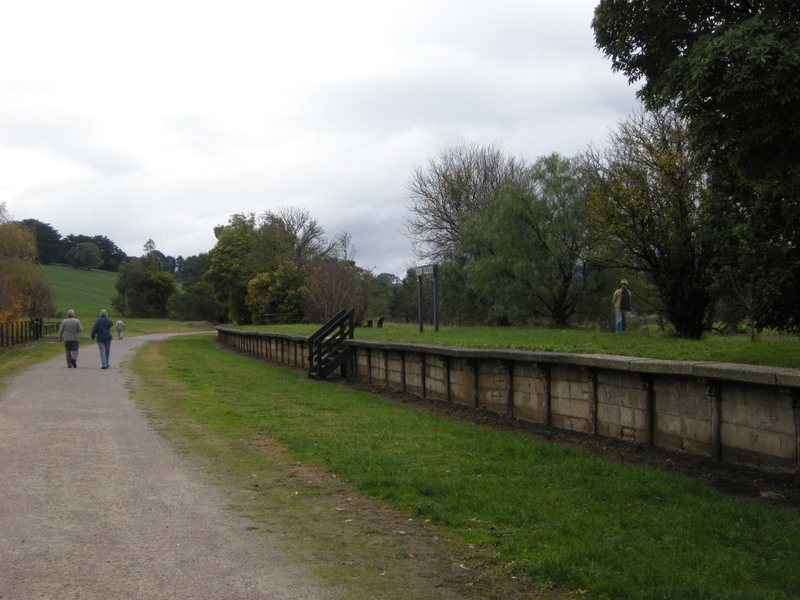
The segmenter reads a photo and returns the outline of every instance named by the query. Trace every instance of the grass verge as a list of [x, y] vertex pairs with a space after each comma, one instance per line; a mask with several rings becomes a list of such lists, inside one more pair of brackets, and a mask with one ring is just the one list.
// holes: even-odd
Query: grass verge
[[[189, 333], [209, 331], [213, 331], [214, 327], [211, 323], [204, 321], [179, 321], [167, 319], [148, 319], [124, 318], [123, 320], [125, 327], [123, 334], [126, 336], [135, 336], [152, 334], [157, 333]], [[90, 330], [97, 316], [82, 322], [85, 331]], [[112, 332], [116, 338], [116, 330], [112, 328]]]
[[[800, 596], [800, 518], [788, 511], [741, 503], [683, 477], [646, 467], [616, 465], [579, 450], [541, 442], [520, 434], [442, 418], [331, 383], [308, 382], [301, 374], [216, 349], [208, 338], [172, 339], [156, 346], [158, 356], [139, 355], [134, 369], [147, 375], [146, 394], [152, 414], [188, 452], [200, 452], [229, 487], [249, 489], [254, 480], [269, 500], [242, 505], [271, 527], [282, 528], [274, 518], [298, 496], [314, 495], [314, 484], [305, 485], [300, 477], [293, 492], [273, 469], [310, 467], [406, 514], [411, 523], [424, 529], [427, 520], [451, 534], [457, 542], [439, 552], [474, 546], [473, 564], [483, 563], [483, 572], [492, 575], [482, 591], [503, 590], [495, 597], [510, 597], [527, 582], [541, 590], [561, 590], [596, 598], [679, 599], [795, 598]], [[347, 533], [357, 519], [339, 519], [333, 534], [328, 516], [319, 531], [312, 526], [316, 498], [294, 516], [298, 531], [292, 535], [324, 539], [324, 553], [317, 542], [307, 541], [311, 554], [341, 552], [362, 543]], [[256, 440], [279, 447], [286, 458], [275, 461], [258, 452]], [[334, 577], [362, 577], [342, 563], [356, 562], [348, 558], [329, 567]], [[430, 564], [444, 568], [431, 549]], [[400, 561], [394, 568], [402, 570], [413, 563]], [[278, 492], [266, 494], [273, 479]], [[352, 554], [362, 556], [363, 546]]]
[[[688, 340], [669, 335], [630, 332], [622, 334], [575, 329], [556, 329], [529, 327], [442, 327], [438, 333], [428, 326], [421, 335], [417, 326], [385, 322], [383, 328], [356, 328], [355, 338], [485, 349], [504, 349], [589, 354], [607, 354], [659, 359], [723, 362], [794, 368], [800, 368], [800, 335], [760, 334], [752, 342], [748, 334], [730, 335], [708, 334], [701, 340]], [[316, 330], [318, 325], [300, 325], [229, 327], [309, 335]]]
[[[316, 570], [318, 575], [341, 591], [341, 598], [395, 600], [453, 600], [472, 596], [477, 573], [467, 565], [473, 562], [477, 552], [459, 539], [456, 543], [428, 521], [410, 516], [367, 498], [329, 470], [304, 460], [278, 441], [242, 420], [237, 412], [219, 404], [216, 397], [218, 387], [211, 388], [191, 375], [197, 351], [211, 359], [221, 354], [225, 365], [233, 357], [212, 347], [206, 338], [198, 338], [196, 345], [154, 343], [140, 349], [132, 364], [134, 394], [157, 430], [208, 472], [211, 481], [226, 489], [232, 508], [258, 524], [258, 530], [280, 540], [284, 548]], [[232, 379], [221, 384], [233, 397], [239, 382]], [[557, 593], [536, 597], [561, 598]]]

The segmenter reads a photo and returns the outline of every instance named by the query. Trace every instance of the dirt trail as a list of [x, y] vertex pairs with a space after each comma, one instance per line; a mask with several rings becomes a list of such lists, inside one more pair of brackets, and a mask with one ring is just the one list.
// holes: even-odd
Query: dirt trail
[[338, 597], [264, 537], [247, 530], [253, 524], [225, 509], [226, 501], [220, 493], [204, 484], [201, 474], [181, 458], [152, 430], [127, 393], [120, 366], [137, 346], [162, 336], [147, 336], [112, 342], [110, 370], [101, 370], [96, 344], [82, 341], [78, 369], [67, 369], [63, 355], [41, 364], [11, 381], [0, 398], [0, 597], [4, 600], [38, 598], [65, 599], [77, 598], [264, 599], [323, 599]]

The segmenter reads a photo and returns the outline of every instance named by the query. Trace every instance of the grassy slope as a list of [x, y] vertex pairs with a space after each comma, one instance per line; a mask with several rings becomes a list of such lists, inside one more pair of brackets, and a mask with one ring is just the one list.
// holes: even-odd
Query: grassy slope
[[[160, 344], [157, 360], [137, 361], [136, 370], [146, 377], [149, 397], [157, 398], [167, 392], [156, 412], [173, 436], [179, 433], [167, 423], [185, 422], [183, 442], [197, 447], [201, 440], [246, 440], [268, 435], [290, 451], [295, 460], [319, 464], [367, 495], [383, 500], [417, 519], [429, 519], [477, 547], [479, 555], [500, 578], [521, 577], [544, 589], [587, 590], [591, 598], [698, 599], [800, 598], [800, 519], [794, 513], [735, 501], [683, 477], [640, 466], [625, 466], [608, 462], [581, 451], [541, 442], [515, 432], [502, 432], [417, 411], [337, 384], [307, 382], [302, 374], [215, 349], [207, 339], [183, 338]], [[305, 523], [306, 535], [329, 544], [344, 524], [336, 514], [329, 524]], [[249, 510], [268, 521], [276, 507], [266, 484]], [[233, 489], [244, 487], [257, 475], [245, 465]], [[211, 470], [230, 474], [228, 464], [216, 464]], [[257, 479], [272, 477], [266, 464]], [[214, 463], [218, 451], [210, 447], [207, 457]], [[299, 481], [294, 494], [307, 494]], [[324, 528], [335, 526], [334, 534]]]
[[[116, 297], [117, 293], [114, 285], [117, 279], [117, 273], [95, 270], [76, 269], [71, 267], [50, 265], [43, 268], [54, 299], [54, 303], [59, 314], [65, 316], [68, 309], [74, 309], [86, 332], [98, 316], [101, 309], [105, 308], [113, 319], [117, 318], [111, 304], [111, 299]], [[212, 324], [205, 322], [184, 322], [165, 319], [145, 319], [125, 318], [125, 335], [141, 335], [151, 333], [165, 333], [203, 331], [213, 329]]]
[[111, 299], [117, 295], [114, 285], [119, 275], [106, 271], [79, 269], [63, 266], [49, 265], [43, 267], [47, 281], [51, 289], [54, 304], [58, 313], [64, 317], [69, 309], [75, 310], [78, 318], [87, 319], [96, 317], [100, 310], [104, 308], [111, 311]]
[[[701, 340], [687, 340], [668, 335], [629, 332], [624, 334], [572, 329], [565, 330], [527, 327], [445, 327], [437, 333], [430, 326], [420, 335], [417, 325], [385, 323], [383, 328], [357, 328], [354, 336], [359, 339], [380, 339], [411, 343], [490, 349], [508, 349], [589, 354], [608, 354], [674, 360], [711, 361], [795, 368], [800, 368], [800, 336], [774, 334], [760, 335], [753, 341], [746, 335], [730, 335], [708, 334]], [[243, 329], [267, 330], [308, 335], [317, 329], [315, 325], [283, 325], [279, 326], [244, 327]]]

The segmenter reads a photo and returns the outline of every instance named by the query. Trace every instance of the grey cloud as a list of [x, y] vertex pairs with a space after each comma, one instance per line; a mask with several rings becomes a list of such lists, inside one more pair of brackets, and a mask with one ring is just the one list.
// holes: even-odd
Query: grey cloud
[[396, 79], [375, 80], [325, 86], [317, 89], [313, 95], [316, 100], [312, 113], [314, 126], [334, 130], [349, 130], [400, 131], [422, 126], [473, 128], [484, 126], [507, 128], [532, 119], [544, 121], [566, 113], [591, 114], [605, 111], [609, 109], [627, 111], [630, 104], [630, 90], [607, 81], [592, 85], [592, 70], [571, 75], [547, 69], [535, 74], [522, 73], [516, 78], [503, 74], [477, 74], [467, 78], [460, 74], [445, 78], [428, 77], [404, 80]]
[[31, 112], [7, 110], [0, 112], [0, 145], [29, 149], [68, 160], [107, 176], [127, 175], [139, 169], [140, 165], [137, 160], [113, 148], [97, 142], [94, 138], [97, 132], [89, 119], [73, 115], [39, 114]]
[[252, 141], [242, 136], [229, 133], [211, 125], [207, 119], [201, 116], [183, 115], [175, 115], [164, 119], [166, 129], [179, 137], [181, 147], [187, 148], [203, 154], [219, 156], [241, 147], [254, 145]]

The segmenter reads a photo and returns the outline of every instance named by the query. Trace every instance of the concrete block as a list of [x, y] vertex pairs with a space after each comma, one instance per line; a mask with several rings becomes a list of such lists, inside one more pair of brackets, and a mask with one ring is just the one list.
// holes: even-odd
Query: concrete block
[[583, 419], [554, 413], [551, 416], [551, 422], [555, 427], [566, 430], [587, 433], [591, 432], [591, 424], [587, 419]]
[[724, 363], [696, 363], [694, 369], [695, 376], [730, 381], [756, 383], [766, 385], [776, 385], [777, 381], [777, 376], [779, 369], [755, 365], [736, 364]]
[[777, 372], [776, 377], [776, 381], [777, 385], [793, 388], [797, 388], [800, 392], [800, 369], [784, 369]]

